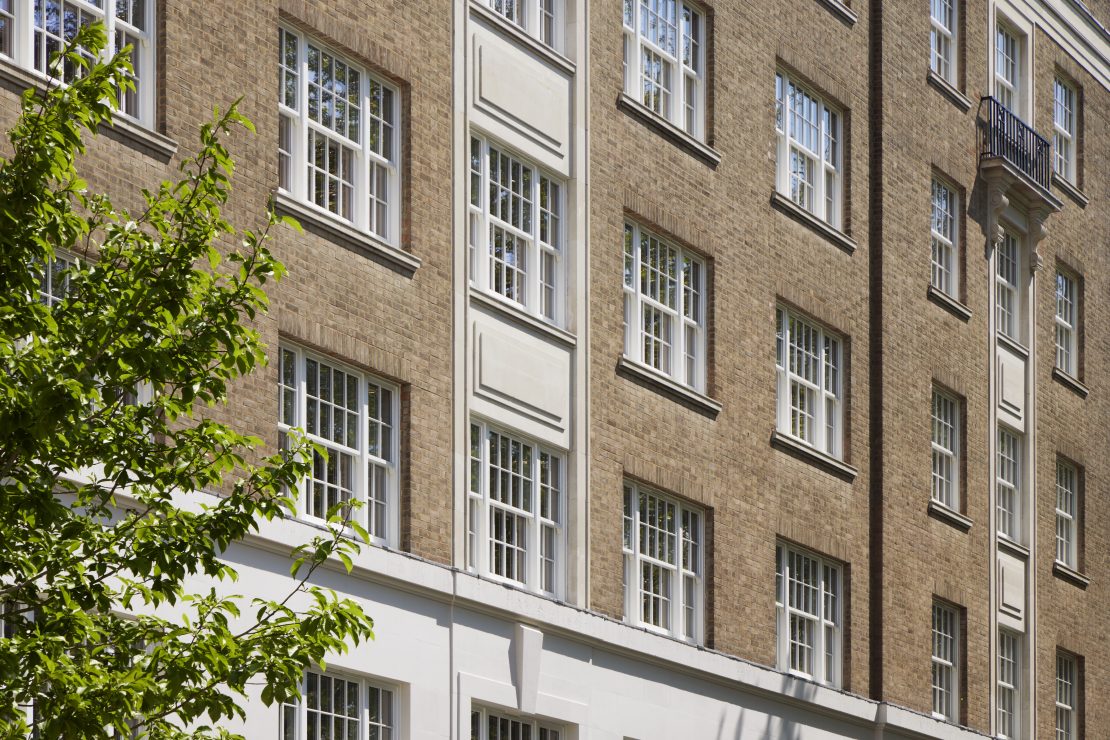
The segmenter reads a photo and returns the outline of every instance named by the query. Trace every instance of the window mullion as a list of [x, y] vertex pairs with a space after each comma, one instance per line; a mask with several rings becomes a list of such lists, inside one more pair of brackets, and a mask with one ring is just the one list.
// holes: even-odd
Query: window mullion
[[[669, 607], [670, 611], [669, 632], [680, 638], [684, 638], [683, 619], [684, 614], [683, 607], [683, 593], [681, 559], [682, 538], [681, 533], [681, 526], [675, 531], [676, 554], [675, 563], [667, 565], [667, 570], [670, 574], [671, 582], [671, 597]], [[676, 516], [681, 522], [681, 513], [676, 508]]]
[[540, 226], [540, 179], [542, 175], [538, 168], [529, 166], [532, 172], [530, 194], [531, 228], [529, 232], [529, 243], [527, 251], [527, 256], [525, 282], [525, 307], [528, 313], [534, 315], [540, 315], [540, 293], [542, 289], [540, 276], [541, 272], [542, 251], [539, 240]]
[[813, 675], [817, 680], [825, 682], [829, 681], [830, 677], [826, 675], [826, 644], [825, 583], [824, 565], [818, 560], [815, 565], [817, 572], [817, 608], [814, 647], [814, 654]]
[[[101, 63], [106, 63], [111, 57], [115, 53], [119, 51], [117, 47], [117, 38], [115, 32], [115, 13], [113, 7], [107, 7], [103, 10], [97, 9], [100, 18], [104, 26], [107, 42], [100, 52], [97, 61]], [[106, 3], [106, 6], [114, 6], [114, 3]]]
[[155, 3], [145, 3], [142, 18], [144, 33], [141, 40], [141, 50], [138, 51], [145, 76], [140, 92], [140, 114], [151, 123], [153, 128], [155, 117], [156, 96], [155, 92], [158, 76], [155, 68], [156, 46], [155, 27]]
[[489, 477], [490, 443], [485, 424], [481, 424], [476, 426], [481, 436], [479, 462], [479, 486], [480, 504], [477, 520], [476, 566], [481, 574], [491, 574], [489, 531], [489, 520], [492, 507], [489, 492]]
[[832, 454], [828, 444], [827, 420], [828, 390], [826, 386], [825, 349], [825, 337], [823, 332], [817, 330], [816, 334], [818, 354], [818, 375], [815, 387], [815, 394], [817, 401], [814, 411], [814, 433], [813, 446], [819, 450]]
[[678, 27], [676, 31], [677, 43], [676, 54], [673, 64], [677, 79], [673, 85], [669, 118], [673, 124], [683, 131], [687, 130], [685, 119], [686, 105], [685, 89], [686, 85], [686, 77], [682, 46], [685, 34], [682, 28], [682, 6], [680, 2], [677, 9], [678, 15], [676, 19]]
[[674, 635], [682, 638], [686, 637], [683, 623], [684, 615], [683, 563], [683, 546], [682, 507], [675, 505], [674, 510], [676, 527], [674, 532], [675, 550], [674, 561], [671, 565], [672, 569], [672, 596], [670, 604], [671, 613], [670, 630]]
[[533, 474], [530, 484], [532, 509], [528, 517], [528, 528], [525, 544], [525, 552], [527, 561], [526, 570], [526, 586], [533, 591], [542, 592], [540, 573], [540, 553], [541, 549], [540, 536], [541, 525], [540, 520], [540, 496], [541, 482], [540, 451], [537, 445], [533, 445], [531, 452], [531, 467]]
[[628, 552], [623, 552], [625, 575], [625, 592], [624, 596], [625, 612], [634, 624], [640, 624], [640, 616], [639, 605], [642, 601], [642, 596], [640, 580], [637, 576], [639, 568], [639, 496], [636, 487], [630, 487], [631, 519], [631, 534]]
[[291, 181], [295, 197], [304, 201], [309, 201], [308, 163], [313, 155], [308, 149], [308, 136], [309, 128], [308, 121], [309, 69], [308, 65], [307, 38], [296, 34], [298, 45], [298, 85], [297, 134], [294, 138], [291, 167], [292, 173]]
[[633, 32], [630, 51], [631, 57], [630, 61], [631, 79], [631, 88], [637, 101], [643, 103], [642, 81], [643, 33], [641, 26], [642, 19], [641, 15], [640, 0], [633, 0]]
[[777, 418], [781, 422], [777, 425], [780, 432], [789, 432], [790, 404], [789, 400], [791, 380], [789, 369], [790, 337], [788, 316], [784, 316], [784, 328], [783, 333], [784, 353], [782, 366], [777, 368], [778, 382], [777, 403], [778, 409]]
[[[294, 352], [296, 373], [297, 401], [297, 415], [296, 422], [303, 433], [307, 434], [307, 365], [302, 351], [299, 349]], [[299, 501], [298, 505], [299, 511], [303, 514], [308, 511], [309, 483], [306, 476], [300, 479], [298, 483], [299, 493]], [[307, 454], [310, 467], [314, 462], [314, 453], [310, 449]]]
[[25, 68], [34, 69], [33, 53], [34, 45], [34, 22], [32, 6], [32, 0], [14, 0], [12, 9], [15, 20], [13, 31], [13, 58], [18, 65]]
[[[676, 306], [677, 315], [672, 318], [674, 324], [676, 336], [673, 342], [672, 360], [673, 364], [671, 375], [685, 384], [692, 385], [692, 379], [688, 377], [686, 358], [686, 333], [685, 310], [686, 297], [685, 284], [687, 277], [687, 270], [684, 252], [679, 249], [675, 249], [677, 267]], [[682, 110], [686, 110], [683, 103]]]
[[[371, 220], [369, 211], [370, 175], [372, 158], [368, 144], [369, 140], [368, 131], [370, 116], [369, 90], [370, 80], [366, 74], [360, 74], [359, 104], [362, 109], [359, 116], [358, 147], [354, 154], [353, 160], [356, 170], [351, 179], [353, 186], [354, 223], [360, 230], [369, 231]], [[378, 224], [377, 228], [392, 235], [386, 225]], [[396, 205], [392, 200], [389, 204], [391, 213]]]
[[820, 103], [817, 110], [818, 122], [818, 127], [815, 158], [819, 172], [815, 172], [814, 195], [814, 214], [828, 222], [830, 215], [827, 211], [826, 188], [829, 161], [826, 158], [826, 151], [825, 141], [830, 132], [827, 129], [827, 110], [824, 104]]
[[300, 700], [295, 702], [296, 712], [295, 721], [297, 725], [297, 738], [303, 738], [308, 737], [307, 731], [308, 727], [307, 686], [307, 671], [302, 671], [300, 682]]
[[484, 139], [479, 139], [479, 162], [480, 170], [479, 185], [480, 191], [478, 195], [479, 211], [477, 240], [475, 246], [475, 282], [478, 288], [483, 291], [489, 291], [489, 276], [492, 260], [491, 252], [492, 248], [490, 230], [490, 221], [489, 210], [492, 206], [489, 197], [490, 180], [489, 167], [490, 167], [488, 142]]
[[[395, 244], [400, 245], [402, 240], [401, 227], [401, 179], [400, 168], [402, 137], [401, 115], [402, 103], [399, 93], [393, 98], [394, 107], [390, 130], [390, 147], [391, 157], [387, 164], [387, 168], [389, 172], [389, 181], [387, 190], [390, 198], [387, 208], [388, 212], [388, 233]], [[368, 203], [369, 199], [369, 189], [362, 199]]]
[[643, 268], [639, 243], [641, 236], [640, 229], [636, 226], [633, 233], [634, 242], [633, 246], [634, 262], [633, 284], [634, 296], [633, 307], [629, 320], [633, 322], [631, 334], [635, 337], [633, 357], [638, 362], [645, 363], [644, 350], [643, 303], [645, 297], [642, 292], [643, 288], [641, 278]]
[[[357, 427], [359, 436], [355, 443], [360, 463], [355, 475], [355, 490], [364, 503], [363, 512], [360, 516], [360, 522], [373, 537], [371, 517], [373, 506], [370, 495], [372, 482], [369, 472], [370, 457], [369, 452], [369, 384], [365, 378], [359, 376], [356, 380], [356, 387], [359, 394], [359, 418]], [[386, 491], [378, 492], [385, 497], [387, 511], [386, 520], [383, 524], [383, 540], [390, 542], [389, 513], [393, 507]], [[379, 393], [379, 410], [381, 401]], [[388, 465], [386, 468], [388, 478]]]
[[786, 77], [782, 77], [783, 102], [782, 107], [783, 115], [782, 132], [779, 136], [777, 161], [781, 164], [777, 168], [778, 191], [789, 195], [790, 175], [790, 141], [792, 130], [792, 96], [790, 92], [790, 84]]

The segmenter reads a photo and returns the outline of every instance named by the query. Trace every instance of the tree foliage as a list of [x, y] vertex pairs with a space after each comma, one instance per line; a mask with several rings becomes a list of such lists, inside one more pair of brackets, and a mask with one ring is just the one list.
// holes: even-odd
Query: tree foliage
[[[372, 622], [357, 604], [307, 583], [312, 570], [333, 556], [350, 567], [350, 552], [358, 548], [335, 509], [328, 532], [293, 552], [293, 590], [271, 601], [227, 595], [237, 574], [220, 555], [266, 520], [294, 514], [293, 491], [314, 451], [297, 438], [289, 454], [262, 456], [263, 443], [211, 418], [210, 409], [225, 403], [230, 384], [265, 363], [264, 347], [251, 321], [268, 307], [264, 287], [284, 271], [265, 245], [274, 215], [261, 231], [238, 231], [220, 213], [228, 201], [233, 163], [225, 142], [234, 127], [252, 127], [232, 106], [201, 128], [199, 152], [181, 163], [179, 178], [142, 192], [142, 212], [130, 213], [89, 188], [76, 172], [85, 139], [111, 122], [118, 91], [132, 86], [126, 49], [110, 60], [89, 64], [106, 46], [101, 26], [83, 28], [62, 56], [83, 73], [70, 83], [24, 93], [20, 117], [9, 133], [12, 155], [0, 162], [0, 605], [5, 610], [0, 645], [0, 737], [83, 737], [225, 737], [224, 722], [243, 714], [240, 703], [256, 681], [268, 703], [294, 697], [305, 666], [372, 636]], [[69, 286], [58, 302], [43, 301], [39, 283], [63, 251], [74, 259], [64, 273]], [[219, 590], [190, 593], [198, 578], [226, 582]]]

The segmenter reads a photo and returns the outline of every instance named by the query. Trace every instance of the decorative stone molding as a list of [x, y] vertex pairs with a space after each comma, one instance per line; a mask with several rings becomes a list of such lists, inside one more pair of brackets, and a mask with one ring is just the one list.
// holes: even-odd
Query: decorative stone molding
[[1001, 216], [1010, 204], [1010, 200], [1005, 193], [1005, 187], [999, 170], [991, 169], [984, 172], [984, 179], [988, 185], [986, 234], [988, 242], [988, 253], [985, 257], [990, 258], [990, 253], [1000, 245], [1004, 237], [1004, 230], [1001, 224]]
[[1043, 256], [1038, 250], [1039, 243], [1047, 236], [1048, 231], [1045, 222], [1053, 211], [1042, 207], [1029, 210], [1029, 225], [1028, 234], [1030, 242], [1030, 268], [1033, 273], [1038, 272], [1043, 266], [1044, 261]]

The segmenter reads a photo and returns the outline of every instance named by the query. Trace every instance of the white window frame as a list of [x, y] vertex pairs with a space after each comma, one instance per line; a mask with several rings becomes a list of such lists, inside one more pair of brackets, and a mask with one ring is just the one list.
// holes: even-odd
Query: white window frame
[[624, 353], [627, 358], [703, 393], [706, 385], [706, 339], [705, 320], [708, 280], [706, 264], [700, 257], [632, 222], [626, 222], [624, 229], [624, 316], [625, 324]]
[[[830, 104], [806, 85], [780, 70], [776, 72], [775, 85], [776, 132], [777, 136], [776, 188], [779, 193], [834, 228], [842, 231], [843, 193], [843, 115], [841, 110]], [[793, 166], [795, 162], [805, 166], [800, 168]]]
[[1078, 378], [1078, 344], [1080, 296], [1079, 292], [1080, 280], [1072, 274], [1063, 270], [1058, 270], [1056, 276], [1055, 344], [1056, 348], [1056, 367], [1064, 373], [1074, 378]]
[[[649, 110], [701, 142], [705, 139], [706, 96], [705, 69], [706, 14], [694, 4], [683, 0], [623, 0], [623, 48], [625, 93]], [[655, 24], [648, 22], [649, 15], [655, 19]], [[648, 34], [654, 28], [654, 38]]]
[[[472, 704], [471, 713], [470, 740], [519, 740], [526, 736], [534, 740], [566, 740], [566, 730], [560, 725], [542, 721], [515, 713]], [[491, 721], [496, 723], [497, 730], [491, 730]]]
[[962, 406], [956, 397], [933, 386], [931, 404], [932, 410], [932, 500], [954, 511], [958, 511], [961, 505], [960, 470]]
[[996, 487], [997, 534], [1015, 542], [1022, 541], [1024, 505], [1024, 473], [1023, 469], [1024, 441], [1022, 434], [999, 425], [997, 438]]
[[[815, 322], [780, 304], [776, 309], [777, 428], [779, 432], [838, 459], [843, 457], [844, 371], [844, 343], [841, 337], [826, 330]], [[804, 344], [791, 348], [799, 332], [801, 342], [812, 336], [814, 353], [809, 352]], [[811, 401], [811, 413], [793, 402], [795, 393]], [[805, 375], [810, 363], [816, 363], [816, 378]]]
[[[322, 737], [321, 726], [327, 721], [331, 728], [329, 737], [347, 739], [350, 720], [357, 721], [357, 740], [394, 740], [401, 737], [399, 696], [396, 687], [334, 670], [323, 671], [305, 670], [301, 680], [301, 698], [281, 704], [277, 737], [283, 740], [302, 740], [309, 737]], [[342, 682], [345, 707], [335, 708], [336, 682]], [[352, 707], [348, 703], [352, 687], [358, 691], [356, 706]], [[309, 733], [309, 722], [316, 722], [316, 732]], [[335, 732], [338, 725], [343, 732]]]
[[51, 70], [49, 57], [52, 52], [60, 50], [71, 37], [65, 35], [62, 27], [36, 26], [36, 5], [42, 3], [72, 10], [83, 24], [98, 21], [103, 22], [106, 32], [107, 44], [99, 59], [104, 62], [129, 43], [133, 46], [131, 62], [136, 90], [118, 96], [118, 114], [148, 127], [154, 127], [157, 83], [155, 22], [157, 15], [157, 0], [146, 0], [141, 5], [141, 17], [130, 17], [134, 8], [134, 0], [125, 0], [122, 5], [115, 0], [106, 0], [114, 12], [109, 12], [87, 0], [17, 0], [7, 0], [7, 8], [0, 2], [0, 59], [6, 59], [39, 77], [71, 82], [75, 71], [66, 65], [61, 69]]
[[1078, 569], [1078, 537], [1080, 521], [1080, 469], [1075, 465], [1058, 457], [1056, 464], [1056, 503], [1055, 507], [1056, 523], [1056, 561], [1069, 568]]
[[[401, 180], [399, 163], [401, 152], [401, 95], [397, 88], [346, 55], [338, 52], [317, 37], [286, 26], [278, 26], [279, 190], [326, 218], [336, 219], [397, 248], [400, 243]], [[313, 49], [322, 67], [327, 59], [333, 70], [344, 69], [344, 81], [331, 89], [310, 82], [309, 67]], [[352, 126], [351, 115], [344, 113], [345, 134], [336, 130], [336, 111], [354, 110], [357, 102], [357, 124]], [[310, 150], [310, 141], [322, 141], [328, 153], [321, 167]], [[347, 100], [338, 99], [351, 72], [358, 75], [358, 91], [348, 91]], [[314, 89], [321, 121], [314, 120], [310, 112], [310, 94]], [[333, 180], [339, 189], [333, 209], [330, 203], [330, 184]], [[339, 160], [332, 177], [327, 174], [331, 168], [332, 147]], [[316, 175], [309, 176], [309, 169], [319, 173], [325, 188], [319, 193]], [[342, 167], [351, 172], [348, 178], [341, 171]], [[327, 98], [332, 105], [321, 104]]]
[[1055, 697], [1056, 731], [1055, 740], [1074, 740], [1078, 736], [1078, 705], [1079, 683], [1078, 660], [1073, 656], [1058, 650], [1056, 658], [1056, 693]]
[[[565, 453], [549, 448], [526, 436], [477, 418], [472, 418], [469, 426], [470, 476], [467, 498], [467, 532], [466, 569], [488, 578], [551, 597], [562, 598], [565, 587], [566, 552], [566, 520], [568, 479]], [[497, 495], [503, 480], [519, 479], [519, 504], [514, 502], [514, 490], [509, 490], [507, 502]], [[492, 453], [493, 438], [508, 445], [508, 469], [501, 466], [502, 449], [498, 448], [496, 460]], [[508, 521], [520, 527], [510, 534], [505, 528]], [[513, 453], [519, 449], [519, 465], [513, 465]], [[495, 462], [498, 474], [497, 484], [491, 480]], [[519, 559], [509, 561], [516, 552]]]
[[1023, 344], [1024, 288], [1024, 279], [1022, 251], [1020, 239], [1008, 229], [1004, 229], [1003, 237], [995, 251], [996, 313], [996, 329], [998, 333], [1019, 344]]
[[564, 43], [565, 11], [564, 0], [476, 0], [482, 5], [486, 6], [494, 13], [503, 17], [526, 33], [560, 54], [564, 52]]
[[[351, 518], [368, 531], [374, 544], [393, 546], [399, 541], [400, 433], [400, 390], [398, 386], [293, 344], [283, 343], [279, 346], [278, 369], [278, 431], [283, 448], [290, 430], [297, 428], [311, 441], [326, 448], [329, 454], [328, 462], [314, 453], [313, 470], [298, 485], [298, 517], [321, 520], [327, 509], [327, 496], [321, 506], [314, 506], [314, 487], [318, 481], [325, 486], [328, 466], [335, 464], [335, 474], [347, 479], [330, 485], [346, 491], [351, 499], [362, 502], [362, 506], [351, 513]], [[334, 393], [332, 404], [320, 402], [321, 387], [317, 383], [316, 396], [310, 399], [309, 366], [311, 362], [317, 367], [317, 380], [323, 367], [329, 368], [329, 383], [335, 383], [335, 370], [354, 383], [356, 400], [354, 409], [345, 404], [344, 413], [352, 415], [356, 440], [354, 445], [344, 443], [352, 427], [344, 424], [343, 440], [333, 440], [334, 433], [324, 437], [319, 419], [310, 427], [309, 403], [314, 400], [317, 409], [336, 404]], [[328, 417], [334, 431], [335, 407], [329, 409]], [[371, 403], [372, 394], [378, 407], [376, 419], [372, 413]], [[350, 464], [345, 475], [340, 472], [344, 459]], [[291, 380], [288, 376], [291, 361], [295, 374]], [[317, 415], [321, 420], [325, 415], [319, 410]]]
[[996, 20], [993, 49], [994, 55], [994, 67], [993, 96], [1012, 113], [1022, 119], [1026, 119], [1025, 110], [1024, 78], [1025, 36], [1018, 29], [999, 16]]
[[38, 292], [39, 300], [49, 307], [53, 307], [64, 299], [69, 290], [69, 279], [65, 272], [77, 265], [79, 259], [64, 250], [57, 250], [52, 260], [41, 267], [40, 282]]
[[998, 629], [998, 665], [996, 695], [996, 738], [1013, 740], [1021, 737], [1022, 713], [1022, 691], [1021, 680], [1024, 660], [1021, 635], [1008, 630]]
[[[804, 550], [779, 542], [776, 546], [777, 665], [780, 670], [836, 687], [842, 682], [843, 645], [843, 622], [844, 566]], [[809, 638], [801, 631], [808, 628]], [[808, 667], [804, 656], [809, 653]], [[806, 578], [811, 571], [814, 578]], [[795, 653], [795, 644], [801, 648]]]
[[[469, 248], [470, 282], [474, 288], [546, 322], [562, 327], [566, 300], [566, 259], [564, 246], [567, 230], [565, 182], [496, 142], [473, 131], [470, 138]], [[490, 197], [496, 188], [497, 198]]]
[[960, 223], [959, 218], [959, 206], [961, 202], [957, 191], [946, 182], [934, 176], [931, 182], [931, 216], [930, 223], [931, 245], [931, 285], [936, 289], [954, 299], [959, 300], [960, 261], [959, 244]]
[[931, 46], [930, 63], [931, 70], [954, 87], [957, 83], [956, 76], [956, 59], [958, 47], [958, 10], [959, 0], [930, 0], [930, 17], [931, 21], [930, 42]]
[[1069, 183], [1076, 184], [1077, 138], [1078, 92], [1075, 86], [1057, 76], [1054, 78], [1053, 135], [1053, 160], [1054, 172]]
[[932, 715], [954, 723], [959, 720], [961, 647], [960, 642], [960, 614], [958, 610], [946, 604], [934, 600], [932, 604]]
[[[692, 643], [700, 643], [704, 638], [704, 594], [705, 510], [626, 480], [623, 486], [624, 500], [623, 541], [626, 620], [631, 624], [667, 634]], [[645, 589], [645, 583], [658, 576], [658, 591]]]

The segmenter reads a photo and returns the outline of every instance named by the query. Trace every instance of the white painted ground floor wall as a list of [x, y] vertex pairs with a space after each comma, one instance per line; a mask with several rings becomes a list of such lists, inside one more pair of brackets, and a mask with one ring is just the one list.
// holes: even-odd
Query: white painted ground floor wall
[[[538, 717], [563, 726], [567, 740], [748, 739], [816, 740], [826, 738], [969, 738], [981, 736], [902, 709], [811, 684], [760, 666], [695, 647], [399, 553], [365, 547], [351, 576], [339, 569], [317, 572], [313, 580], [359, 601], [375, 621], [377, 639], [331, 661], [328, 668], [393, 686], [399, 702], [398, 738], [405, 740], [469, 740], [471, 705]], [[265, 524], [261, 536], [235, 546], [226, 556], [239, 572], [239, 582], [218, 588], [246, 596], [279, 597], [290, 590], [288, 548], [319, 532], [305, 523], [284, 521]], [[254, 700], [247, 709], [247, 723], [231, 727], [252, 740], [278, 738], [279, 710]]]

